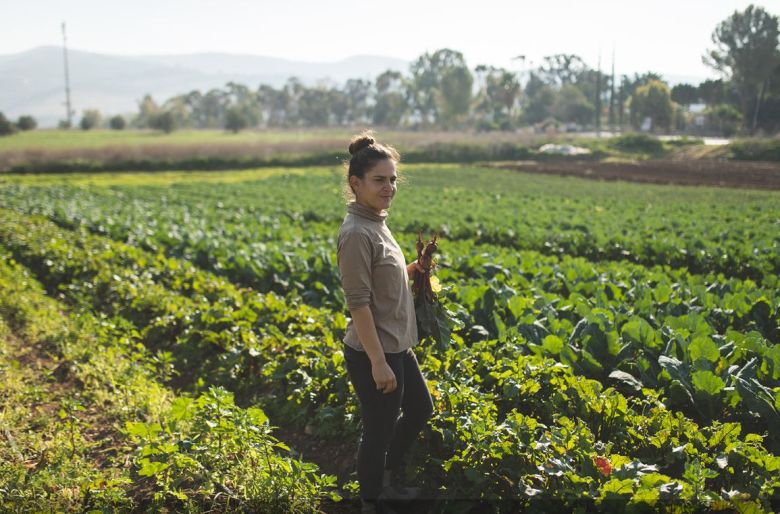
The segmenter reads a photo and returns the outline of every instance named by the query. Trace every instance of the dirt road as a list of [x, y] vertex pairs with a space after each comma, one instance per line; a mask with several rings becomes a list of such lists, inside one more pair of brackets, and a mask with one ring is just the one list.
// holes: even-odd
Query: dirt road
[[713, 186], [758, 189], [769, 189], [780, 190], [780, 163], [766, 162], [748, 162], [699, 159], [700, 160], [651, 160], [626, 163], [610, 162], [567, 161], [557, 162], [538, 162], [494, 163], [489, 166], [532, 173], [551, 174], [607, 180], [621, 180], [646, 183]]

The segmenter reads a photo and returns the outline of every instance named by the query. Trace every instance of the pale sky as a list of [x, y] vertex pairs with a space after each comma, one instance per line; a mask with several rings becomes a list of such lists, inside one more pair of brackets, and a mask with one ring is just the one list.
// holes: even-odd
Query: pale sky
[[[16, 53], [41, 45], [61, 45], [60, 22], [67, 22], [69, 47], [74, 49], [124, 55], [218, 52], [260, 55], [317, 62], [334, 61], [358, 54], [380, 55], [411, 60], [425, 52], [447, 47], [463, 52], [470, 67], [485, 63], [521, 71], [521, 61], [511, 59], [520, 54], [527, 56], [525, 68], [537, 65], [543, 56], [558, 53], [576, 53], [594, 68], [601, 52], [602, 69], [609, 70], [614, 47], [617, 74], [649, 71], [706, 78], [717, 76], [702, 63], [701, 56], [710, 45], [710, 36], [717, 24], [736, 10], [744, 10], [751, 2], [732, 0], [483, 0], [468, 3], [455, 0], [390, 0], [383, 2], [336, 0], [133, 0], [0, 0], [0, 54]], [[767, 0], [755, 3], [775, 15], [780, 15], [780, 0]]]

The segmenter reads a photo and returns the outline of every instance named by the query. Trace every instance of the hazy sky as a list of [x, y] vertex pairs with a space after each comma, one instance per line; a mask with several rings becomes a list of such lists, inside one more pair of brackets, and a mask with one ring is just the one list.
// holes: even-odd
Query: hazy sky
[[[76, 49], [123, 55], [186, 53], [207, 51], [262, 55], [309, 61], [332, 61], [358, 54], [380, 55], [411, 60], [424, 52], [447, 47], [463, 52], [470, 66], [485, 64], [520, 69], [521, 62], [511, 58], [521, 54], [527, 57], [526, 66], [536, 65], [545, 54], [576, 53], [594, 67], [601, 51], [603, 69], [609, 69], [614, 46], [618, 73], [649, 71], [699, 77], [714, 77], [714, 72], [702, 64], [701, 56], [710, 45], [710, 35], [717, 24], [736, 10], [747, 8], [749, 1], [725, 0], [542, 0], [524, 1], [483, 0], [467, 2], [432, 0], [395, 0], [383, 2], [334, 0], [125, 0], [0, 0], [0, 54], [16, 53], [41, 45], [60, 45], [60, 22], [67, 21], [69, 47]], [[767, 0], [756, 3], [775, 15], [780, 15], [780, 0]]]

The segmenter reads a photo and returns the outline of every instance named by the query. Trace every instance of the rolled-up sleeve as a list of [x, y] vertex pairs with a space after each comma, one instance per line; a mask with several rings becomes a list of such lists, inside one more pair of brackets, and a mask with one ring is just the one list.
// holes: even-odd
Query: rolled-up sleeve
[[350, 231], [341, 234], [339, 238], [337, 256], [341, 279], [347, 305], [351, 309], [369, 305], [371, 300], [372, 270], [372, 244], [368, 235], [357, 231]]

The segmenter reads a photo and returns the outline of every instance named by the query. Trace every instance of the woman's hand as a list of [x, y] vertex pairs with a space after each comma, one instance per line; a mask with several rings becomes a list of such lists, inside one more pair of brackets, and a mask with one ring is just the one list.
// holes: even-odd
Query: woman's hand
[[415, 260], [407, 266], [407, 272], [410, 277], [414, 272], [415, 271], [424, 272], [424, 268], [422, 266], [419, 262]]
[[397, 386], [396, 376], [386, 361], [383, 361], [372, 366], [372, 375], [378, 390], [382, 390], [384, 394], [387, 394], [393, 392]]

